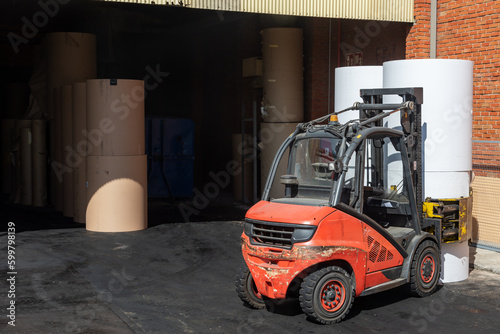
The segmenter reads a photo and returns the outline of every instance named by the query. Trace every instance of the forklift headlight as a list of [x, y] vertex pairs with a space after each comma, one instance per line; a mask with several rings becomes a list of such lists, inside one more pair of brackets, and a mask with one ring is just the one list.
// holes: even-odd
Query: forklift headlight
[[248, 222], [245, 222], [244, 225], [244, 230], [245, 236], [246, 234], [249, 238], [250, 237], [252, 232], [252, 228], [253, 224]]
[[300, 242], [305, 242], [310, 240], [313, 236], [315, 232], [316, 228], [317, 227], [302, 227], [300, 228], [295, 228], [294, 233], [293, 231], [292, 239], [293, 243]]

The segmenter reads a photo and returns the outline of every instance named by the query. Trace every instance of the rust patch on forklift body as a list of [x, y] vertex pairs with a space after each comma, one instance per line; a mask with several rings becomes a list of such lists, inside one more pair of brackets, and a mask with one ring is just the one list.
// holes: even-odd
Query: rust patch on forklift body
[[248, 243], [242, 237], [241, 242], [242, 247], [246, 247], [248, 252], [252, 255], [258, 257], [271, 260], [283, 260], [287, 261], [308, 260], [320, 258], [331, 258], [333, 255], [338, 254], [346, 255], [346, 252], [350, 252], [354, 251], [359, 252], [358, 248], [342, 246], [300, 246], [296, 245], [290, 250], [271, 247], [261, 245], [257, 246], [254, 246]]

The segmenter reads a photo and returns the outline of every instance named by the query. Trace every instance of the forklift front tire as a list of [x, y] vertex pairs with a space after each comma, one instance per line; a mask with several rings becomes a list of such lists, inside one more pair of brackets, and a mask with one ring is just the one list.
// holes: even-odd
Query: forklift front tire
[[265, 308], [265, 304], [263, 300], [262, 296], [258, 291], [255, 284], [250, 271], [245, 265], [244, 267], [240, 267], [236, 276], [236, 282], [235, 280], [236, 290], [237, 294], [244, 303], [246, 305], [254, 309], [261, 309]]
[[351, 308], [354, 300], [354, 285], [350, 275], [342, 268], [335, 266], [330, 266], [312, 273], [305, 278], [301, 285], [299, 297], [301, 308], [308, 318], [322, 324], [331, 324], [339, 322], [347, 315]]
[[411, 282], [410, 286], [411, 292], [414, 296], [425, 297], [431, 294], [436, 290], [440, 276], [441, 266], [441, 261], [438, 247], [434, 241], [426, 240], [419, 245], [412, 262], [411, 273], [410, 278]]

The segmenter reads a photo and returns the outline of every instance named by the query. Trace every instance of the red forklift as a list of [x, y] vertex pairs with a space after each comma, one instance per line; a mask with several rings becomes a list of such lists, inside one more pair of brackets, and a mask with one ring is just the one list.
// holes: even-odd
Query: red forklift
[[[236, 277], [236, 292], [246, 305], [256, 309], [265, 308], [265, 299], [281, 300], [298, 290], [300, 306], [309, 319], [322, 324], [330, 324], [342, 321], [350, 310], [355, 297], [368, 295], [408, 284], [412, 294], [422, 297], [432, 294], [437, 289], [441, 268], [440, 246], [442, 242], [451, 242], [466, 238], [467, 202], [450, 200], [422, 199], [422, 160], [421, 107], [423, 96], [423, 88], [399, 88], [395, 89], [361, 89], [360, 94], [364, 102], [355, 104], [349, 108], [306, 123], [301, 123], [279, 148], [270, 170], [261, 200], [247, 212], [241, 239], [242, 252], [246, 265], [240, 269]], [[359, 110], [359, 119], [340, 124], [337, 115], [350, 110]], [[386, 116], [400, 112], [400, 127], [393, 129], [383, 125]], [[401, 96], [401, 103], [384, 103], [384, 96]], [[280, 162], [287, 165], [286, 175], [276, 175]]]

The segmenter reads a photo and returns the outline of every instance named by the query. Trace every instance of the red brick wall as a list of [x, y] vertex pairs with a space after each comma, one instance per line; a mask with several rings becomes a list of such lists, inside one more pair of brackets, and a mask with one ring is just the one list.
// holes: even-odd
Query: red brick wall
[[408, 30], [408, 34], [406, 40], [406, 58], [430, 58], [430, 7], [430, 0], [414, 0], [414, 12], [415, 22]]
[[[437, 47], [436, 54], [437, 58], [467, 59], [474, 62], [473, 148], [473, 167], [477, 175], [494, 176], [500, 176], [500, 111], [500, 0], [438, 0], [437, 35]], [[406, 42], [406, 58], [429, 58], [430, 34], [430, 0], [415, 0], [415, 12], [416, 22], [409, 31]]]
[[437, 58], [459, 58], [474, 61], [474, 108], [473, 135], [474, 139], [487, 140], [500, 140], [500, 4], [499, 0], [474, 0], [463, 1], [439, 0], [438, 5], [437, 50]]

